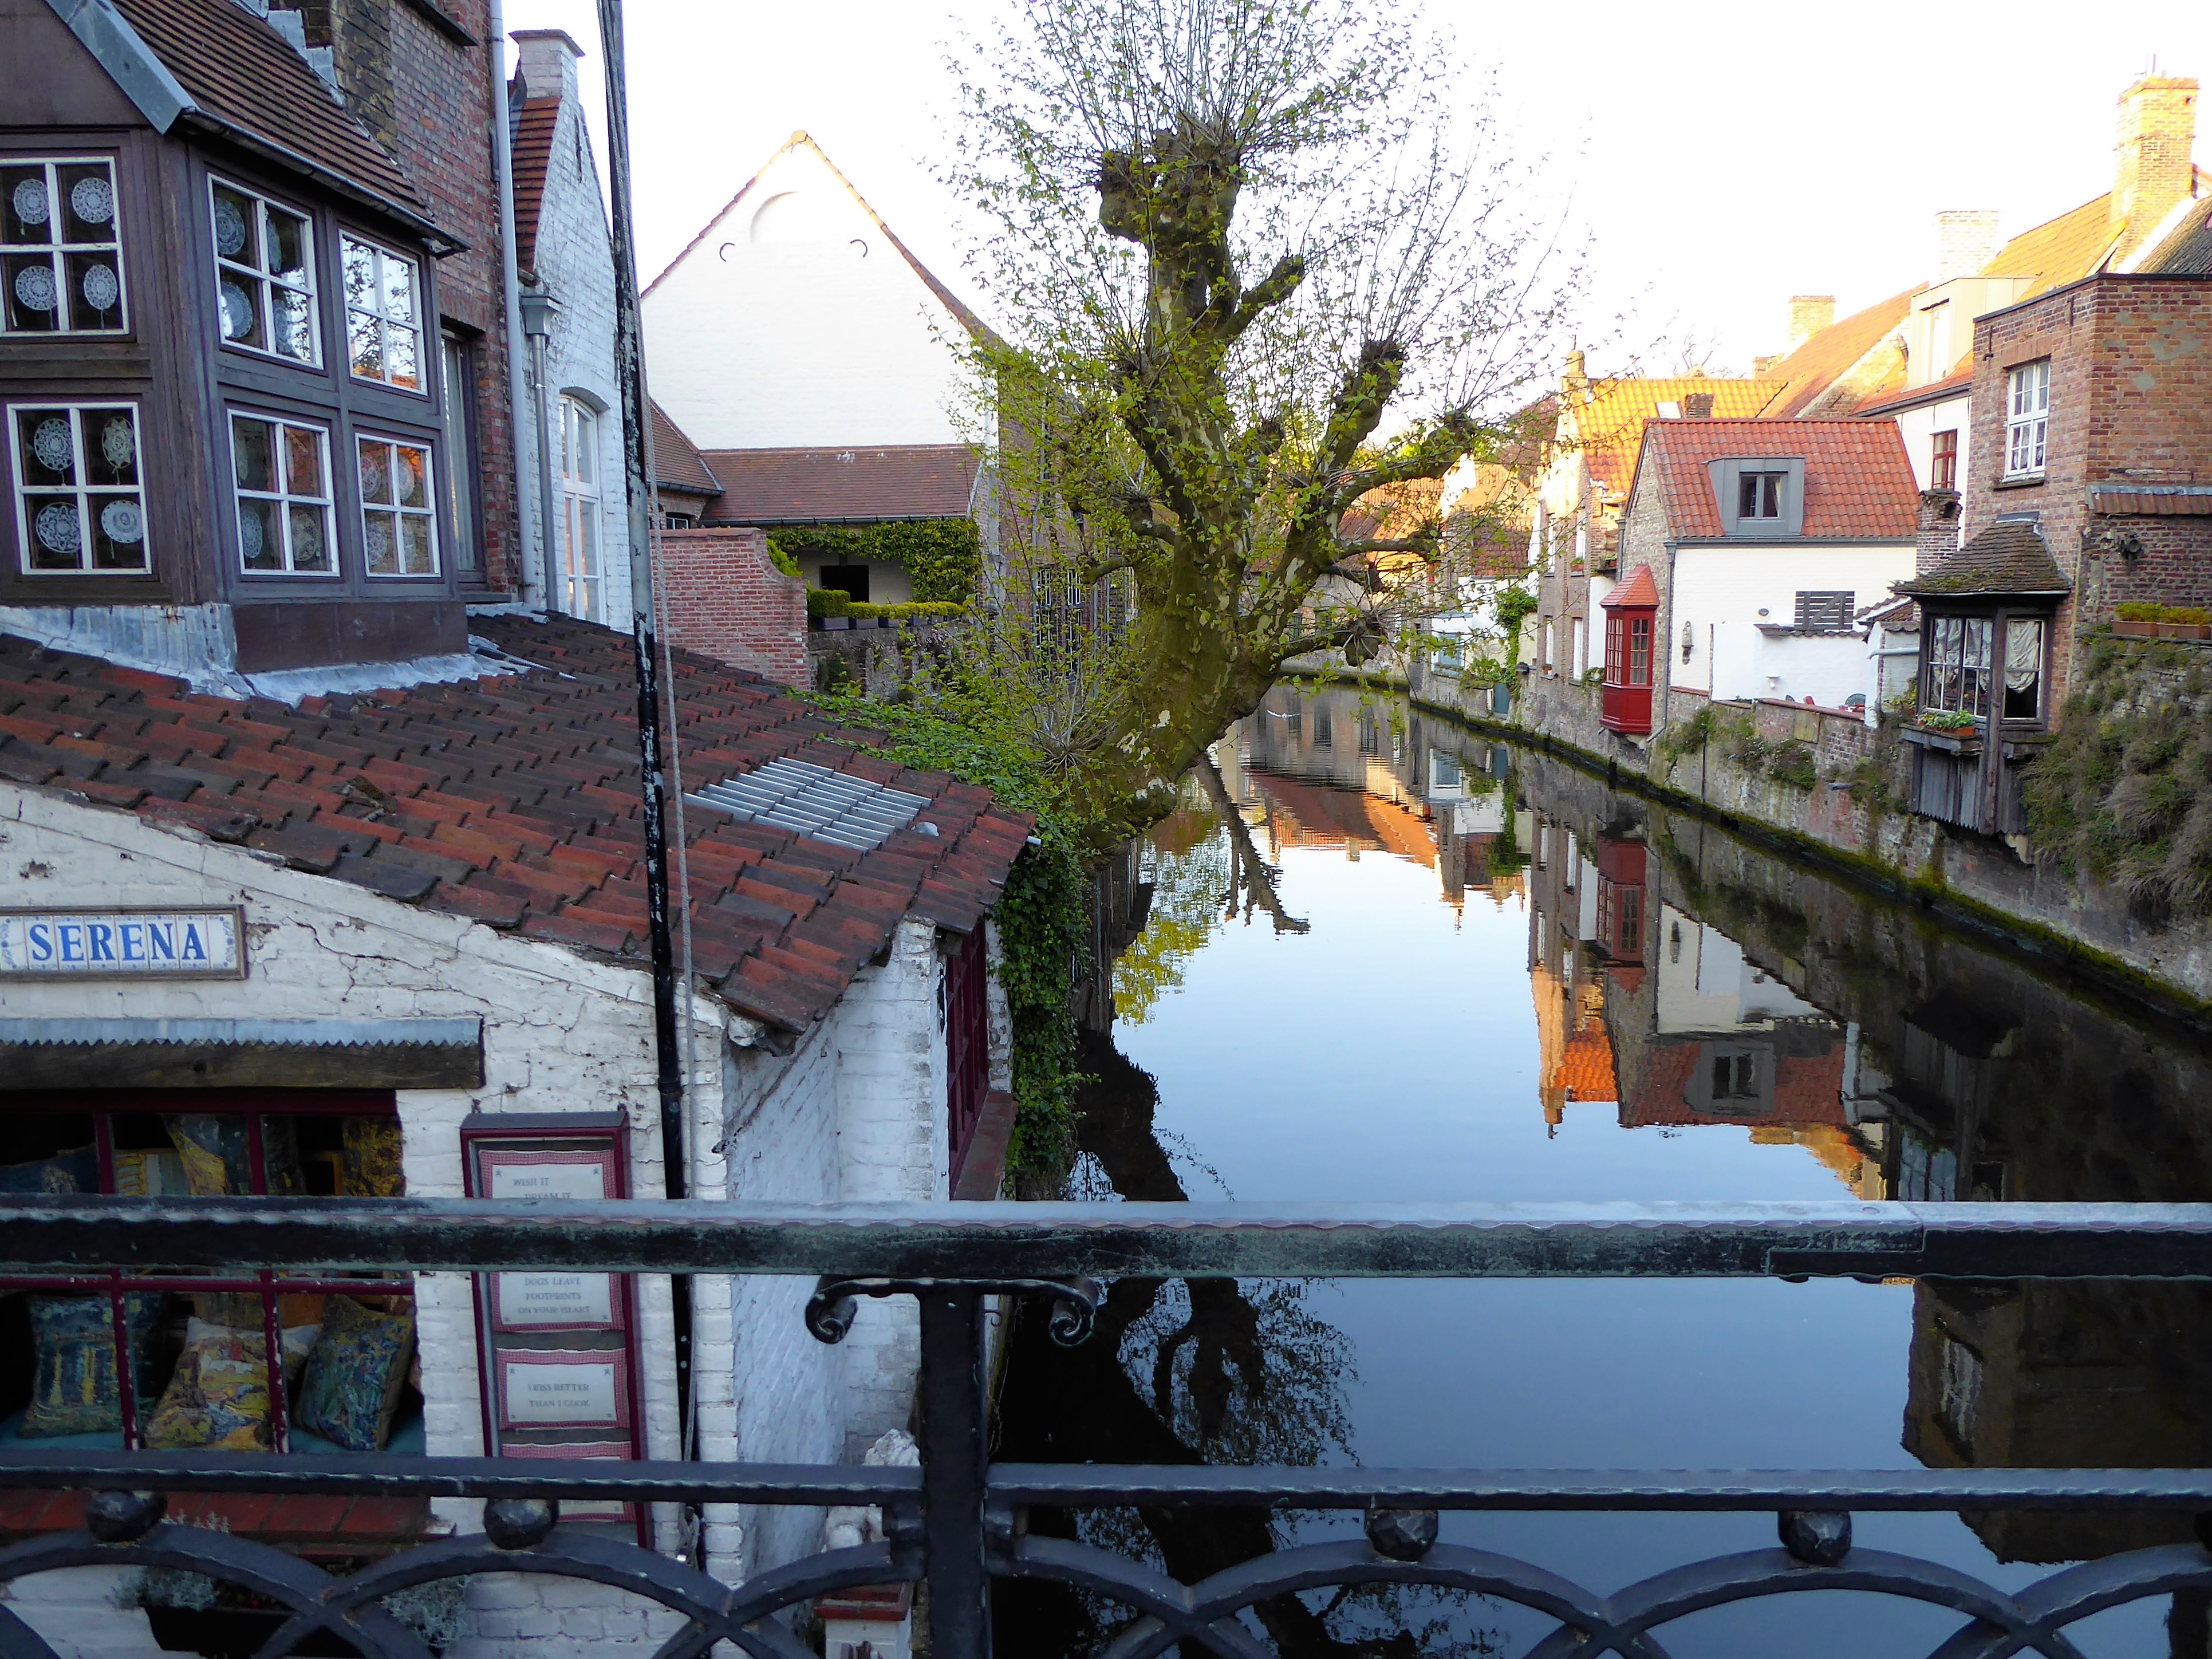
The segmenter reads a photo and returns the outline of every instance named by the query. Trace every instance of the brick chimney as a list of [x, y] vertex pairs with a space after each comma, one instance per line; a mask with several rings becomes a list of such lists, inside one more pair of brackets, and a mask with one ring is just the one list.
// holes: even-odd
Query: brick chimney
[[2140, 78], [2121, 95], [2117, 173], [2109, 208], [2112, 227], [2129, 225], [2131, 241], [2148, 234], [2179, 202], [2191, 195], [2193, 181], [2192, 154], [2198, 83], [2195, 79], [2151, 75]]
[[1998, 213], [1993, 210], [1952, 210], [1939, 212], [1936, 216], [1938, 250], [1936, 267], [1931, 281], [1937, 283], [1978, 273], [1994, 258], [2001, 245]]
[[1710, 392], [1693, 392], [1686, 394], [1681, 401], [1683, 418], [1693, 420], [1707, 420], [1711, 418], [1715, 395]]
[[1956, 489], [1929, 489], [1920, 492], [1917, 530], [1917, 573], [1923, 575], [1960, 546], [1961, 500]]
[[1834, 321], [1836, 301], [1833, 295], [1793, 295], [1789, 301], [1789, 327], [1788, 347], [1792, 352]]
[[576, 63], [584, 51], [564, 30], [549, 29], [514, 30], [510, 34], [518, 49], [518, 66], [529, 97], [549, 97], [557, 93], [571, 104], [580, 102]]

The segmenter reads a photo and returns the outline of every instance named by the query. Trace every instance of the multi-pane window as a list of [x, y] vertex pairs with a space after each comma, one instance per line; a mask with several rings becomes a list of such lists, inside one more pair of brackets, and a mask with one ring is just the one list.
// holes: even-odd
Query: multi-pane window
[[137, 410], [128, 404], [12, 406], [9, 410], [21, 566], [27, 574], [145, 573], [149, 567]]
[[381, 439], [358, 440], [359, 485], [363, 519], [364, 562], [371, 576], [431, 576], [439, 571], [431, 453], [427, 446]]
[[312, 228], [307, 217], [251, 191], [216, 180], [212, 186], [212, 218], [221, 331], [224, 343], [308, 365], [320, 362]]
[[1929, 619], [1929, 661], [1922, 693], [1923, 706], [1986, 718], [1988, 710], [1992, 617], [1935, 617]]
[[1932, 436], [1929, 477], [1929, 488], [1936, 489], [1952, 490], [1957, 488], [1958, 432], [1955, 428], [1934, 433]]
[[599, 423], [597, 414], [574, 398], [561, 398], [559, 468], [562, 503], [562, 553], [566, 592], [563, 608], [571, 615], [589, 620], [604, 620], [599, 518], [598, 453]]
[[2004, 632], [2004, 677], [2002, 717], [2006, 720], [2035, 720], [2042, 718], [2040, 684], [2043, 660], [2044, 625], [2040, 618], [2008, 617]]
[[482, 562], [477, 535], [473, 481], [477, 475], [474, 415], [475, 401], [474, 357], [466, 341], [448, 331], [441, 336], [448, 518], [454, 540], [455, 567], [462, 574], [481, 574]]
[[1782, 515], [1781, 500], [1785, 475], [1778, 471], [1747, 472], [1739, 474], [1737, 517], [1741, 520], [1778, 520]]
[[315, 427], [235, 413], [231, 417], [236, 509], [242, 568], [249, 572], [334, 574], [336, 567], [326, 434]]
[[340, 246], [350, 373], [356, 377], [417, 392], [424, 390], [420, 295], [415, 261], [350, 235], [341, 234]]
[[1651, 649], [1653, 622], [1650, 617], [1637, 617], [1629, 620], [1628, 684], [1634, 686], [1647, 686], [1651, 684]]
[[0, 333], [59, 332], [120, 332], [126, 325], [118, 209], [112, 163], [103, 159], [11, 161], [0, 170]]
[[2005, 473], [2008, 477], [2039, 475], [2045, 471], [2047, 441], [2051, 363], [2046, 359], [2013, 368], [2008, 374], [2007, 435]]

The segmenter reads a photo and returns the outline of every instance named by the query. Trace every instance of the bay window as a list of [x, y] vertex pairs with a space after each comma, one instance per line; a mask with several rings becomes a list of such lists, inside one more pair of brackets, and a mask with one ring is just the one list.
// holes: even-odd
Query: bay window
[[1921, 691], [1922, 707], [1985, 718], [1988, 713], [1988, 692], [1992, 618], [1941, 615], [1929, 617], [1928, 671]]
[[357, 441], [360, 499], [362, 503], [365, 567], [372, 577], [434, 576], [440, 572], [430, 448], [426, 445], [364, 436]]
[[118, 210], [112, 162], [98, 158], [15, 160], [0, 166], [0, 333], [121, 333], [127, 325]]
[[413, 392], [425, 391], [420, 291], [415, 261], [350, 234], [341, 234], [340, 246], [349, 367], [352, 376]]
[[2051, 362], [2046, 359], [2013, 368], [2008, 374], [2005, 477], [2008, 478], [2038, 477], [2045, 471], [2047, 449]]
[[212, 219], [221, 337], [226, 344], [313, 367], [320, 363], [312, 225], [307, 216], [242, 187], [216, 179], [212, 184]]
[[8, 410], [20, 565], [25, 574], [143, 574], [150, 570], [137, 409], [129, 404], [11, 406]]
[[326, 434], [320, 428], [301, 423], [234, 413], [231, 417], [234, 497], [242, 567], [246, 571], [330, 574], [336, 573]]

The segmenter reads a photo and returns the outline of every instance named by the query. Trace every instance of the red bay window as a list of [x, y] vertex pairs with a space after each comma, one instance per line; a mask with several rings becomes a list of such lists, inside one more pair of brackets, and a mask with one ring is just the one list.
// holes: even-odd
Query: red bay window
[[1624, 584], [1601, 602], [1605, 613], [1605, 663], [1601, 718], [1606, 728], [1628, 734], [1643, 735], [1651, 731], [1656, 616], [1660, 597], [1649, 567], [1638, 567]]

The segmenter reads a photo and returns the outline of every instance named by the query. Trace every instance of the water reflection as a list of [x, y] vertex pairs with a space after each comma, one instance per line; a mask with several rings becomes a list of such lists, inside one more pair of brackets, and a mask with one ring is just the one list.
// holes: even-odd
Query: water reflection
[[[2118, 1013], [1895, 908], [1569, 767], [1357, 692], [1282, 690], [1226, 741], [1172, 818], [1110, 883], [1098, 937], [1127, 944], [1093, 1000], [1092, 1086], [1078, 1137], [1097, 1195], [1179, 1197], [1207, 1158], [1238, 1198], [1789, 1197], [2199, 1201], [2212, 1194], [2212, 1079], [2203, 1047]], [[1334, 1419], [1285, 1392], [1304, 1455], [1522, 1465], [1600, 1463], [2137, 1467], [2203, 1465], [2212, 1397], [2212, 1286], [1924, 1283], [1910, 1286], [1557, 1286], [1352, 1287], [1296, 1304], [1300, 1341], [1347, 1401], [1342, 1437], [1310, 1426]], [[1273, 1404], [1249, 1346], [1269, 1287], [1151, 1287], [1119, 1346], [1066, 1354], [1018, 1341], [1001, 1455], [1103, 1461], [1230, 1457], [1224, 1401], [1264, 1417]], [[2058, 1563], [2190, 1536], [2185, 1516], [2012, 1514], [1887, 1520], [1895, 1540], [2008, 1583], [2005, 1564]], [[1608, 1583], [1692, 1555], [1759, 1541], [1726, 1517], [1685, 1517], [1658, 1541], [1614, 1521], [1459, 1520], [1461, 1533]], [[1669, 1640], [1674, 1652], [1814, 1654], [1925, 1650], [1918, 1630], [1807, 1635], [1800, 1609], [1707, 1645]], [[2206, 1608], [2192, 1600], [2079, 1632], [2084, 1653], [2207, 1655]], [[1180, 1542], [1152, 1516], [1125, 1519], [1121, 1540], [1192, 1569], [1270, 1548], [1283, 1531], [1250, 1515]], [[1401, 1380], [1407, 1307], [1423, 1309], [1425, 1376]], [[1270, 1631], [1285, 1650], [1331, 1650], [1345, 1631]], [[1024, 1652], [1082, 1651], [1066, 1617]], [[1488, 1615], [1473, 1609], [1453, 1625], [1464, 1643]]]

